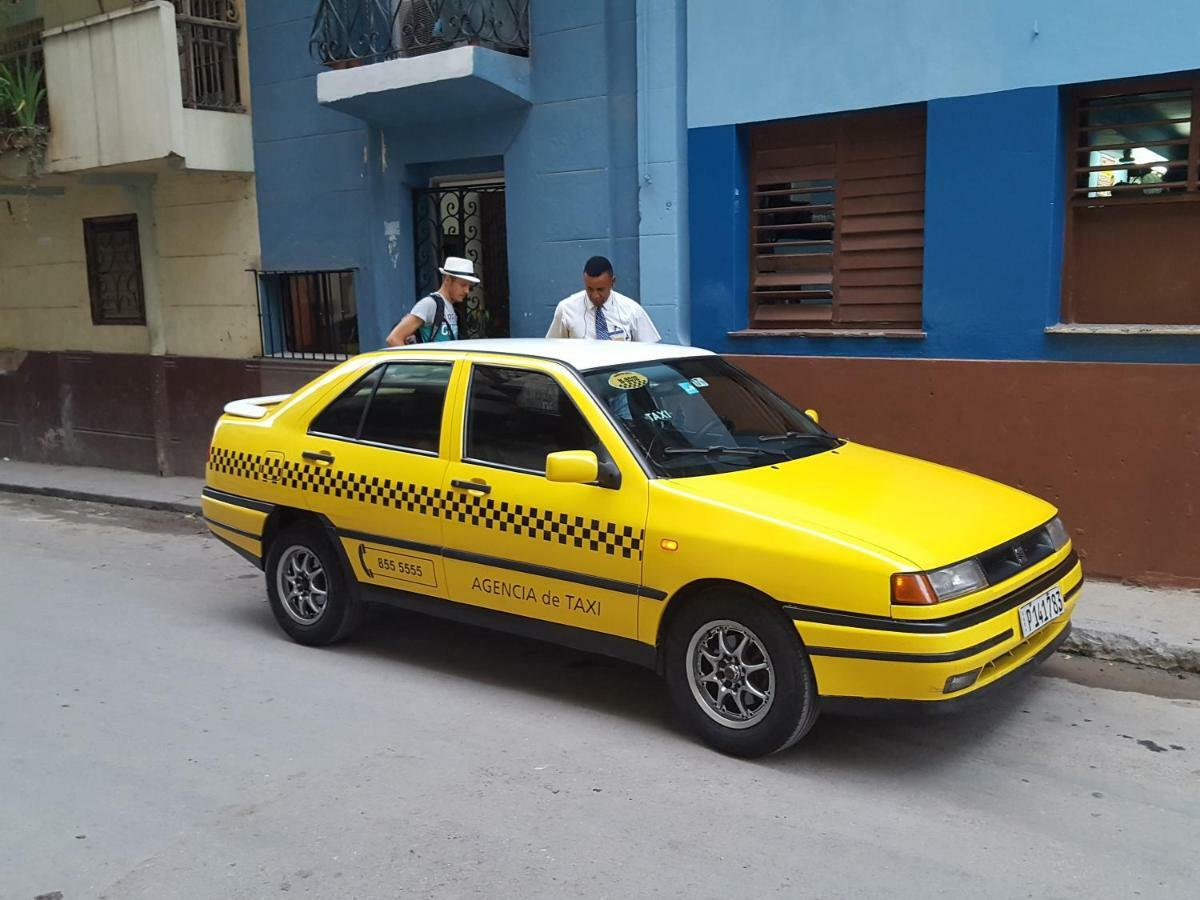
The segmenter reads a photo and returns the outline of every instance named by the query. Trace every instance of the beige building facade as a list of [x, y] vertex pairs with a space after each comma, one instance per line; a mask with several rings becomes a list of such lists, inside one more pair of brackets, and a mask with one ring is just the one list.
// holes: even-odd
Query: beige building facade
[[[260, 349], [256, 286], [253, 271], [257, 266], [257, 218], [252, 175], [166, 172], [160, 174], [108, 176], [113, 180], [84, 177], [46, 176], [32, 191], [17, 187], [0, 195], [0, 348], [42, 352], [71, 351], [240, 358], [257, 356]], [[146, 324], [94, 324], [90, 299], [84, 221], [137, 215]]]
[[203, 436], [187, 430], [208, 426], [229, 395], [255, 391], [260, 387], [259, 253], [243, 0], [151, 0], [120, 2], [22, 0], [5, 6], [0, 23], [0, 63], [42, 69], [47, 96], [35, 127], [0, 109], [0, 456], [194, 474], [202, 468]]

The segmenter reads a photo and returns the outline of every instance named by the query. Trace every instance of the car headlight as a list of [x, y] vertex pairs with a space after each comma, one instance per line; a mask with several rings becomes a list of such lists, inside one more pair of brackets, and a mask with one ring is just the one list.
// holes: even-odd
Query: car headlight
[[944, 602], [987, 587], [987, 579], [981, 566], [974, 558], [960, 563], [927, 573], [928, 577], [939, 602]]
[[981, 565], [974, 558], [933, 571], [921, 573], [900, 573], [892, 576], [892, 603], [906, 605], [930, 605], [950, 600], [984, 588], [988, 584]]
[[1068, 532], [1060, 518], [1056, 516], [1045, 527], [1047, 535], [1055, 552], [1059, 551], [1071, 540]]

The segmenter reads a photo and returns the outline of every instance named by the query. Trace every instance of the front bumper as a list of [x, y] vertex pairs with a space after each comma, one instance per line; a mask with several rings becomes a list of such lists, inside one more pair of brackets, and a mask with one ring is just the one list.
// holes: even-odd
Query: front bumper
[[1010, 668], [998, 677], [973, 690], [963, 691], [935, 700], [897, 700], [855, 697], [823, 697], [821, 701], [822, 712], [844, 715], [868, 715], [874, 717], [901, 717], [952, 714], [981, 706], [991, 701], [996, 695], [1008, 692], [1019, 683], [1023, 682], [1037, 670], [1038, 666], [1060, 648], [1073, 628], [1068, 621], [1043, 648], [1014, 668]]
[[[1033, 668], [1065, 640], [1083, 582], [1081, 566], [1073, 551], [1048, 561], [1045, 567], [1018, 587], [986, 605], [941, 619], [907, 620], [849, 616], [802, 607], [787, 606], [810, 657], [822, 702], [828, 707], [835, 698], [872, 700], [915, 701], [923, 705], [963, 705], [956, 701], [978, 693], [1019, 673]], [[1057, 585], [1065, 598], [1063, 614], [1028, 638], [1022, 638], [1018, 610], [1022, 604]]]

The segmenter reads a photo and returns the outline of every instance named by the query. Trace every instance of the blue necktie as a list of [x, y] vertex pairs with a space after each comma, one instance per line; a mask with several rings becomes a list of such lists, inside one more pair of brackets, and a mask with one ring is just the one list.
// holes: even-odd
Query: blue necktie
[[595, 324], [596, 338], [599, 340], [611, 340], [607, 324], [603, 306], [596, 307], [595, 318]]

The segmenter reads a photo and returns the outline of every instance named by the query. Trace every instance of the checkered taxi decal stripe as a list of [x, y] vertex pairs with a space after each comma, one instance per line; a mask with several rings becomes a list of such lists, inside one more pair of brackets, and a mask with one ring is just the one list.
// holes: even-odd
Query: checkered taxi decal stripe
[[346, 472], [328, 467], [213, 447], [208, 464], [210, 471], [243, 479], [275, 484], [316, 494], [403, 510], [529, 538], [630, 559], [643, 557], [644, 531], [628, 525], [621, 525], [461, 492]]

